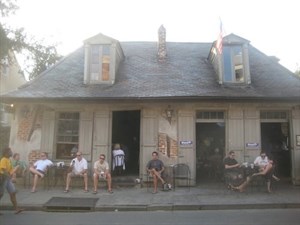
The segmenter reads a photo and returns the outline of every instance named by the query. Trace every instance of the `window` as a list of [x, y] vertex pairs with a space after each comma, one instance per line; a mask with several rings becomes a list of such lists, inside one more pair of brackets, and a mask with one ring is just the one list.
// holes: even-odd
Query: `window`
[[79, 121], [80, 117], [78, 112], [68, 113], [70, 112], [61, 112], [58, 116], [57, 126], [56, 145], [56, 158], [63, 159], [65, 159], [72, 158], [78, 149], [79, 137]]
[[243, 61], [242, 46], [236, 45], [232, 46], [223, 46], [223, 52], [224, 72], [224, 82], [241, 83], [245, 83], [244, 66]]
[[91, 80], [94, 81], [109, 81], [109, 75], [110, 69], [109, 71], [110, 63], [110, 47], [107, 45], [92, 45], [91, 48], [91, 69], [90, 67], [91, 75]]
[[197, 111], [196, 113], [196, 117], [197, 119], [201, 119], [218, 120], [224, 120], [224, 112], [222, 111]]
[[275, 119], [286, 119], [288, 118], [287, 113], [286, 111], [261, 111], [260, 114], [260, 119], [266, 119], [264, 120], [268, 119], [266, 120]]

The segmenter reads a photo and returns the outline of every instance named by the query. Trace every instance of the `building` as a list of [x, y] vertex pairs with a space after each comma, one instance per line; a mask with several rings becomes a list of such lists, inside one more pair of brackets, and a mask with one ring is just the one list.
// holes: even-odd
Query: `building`
[[54, 161], [70, 161], [72, 148], [78, 146], [90, 163], [94, 162], [102, 152], [111, 163], [111, 151], [113, 143], [121, 143], [128, 157], [126, 173], [144, 177], [146, 164], [151, 157], [151, 152], [158, 149], [160, 158], [167, 166], [178, 163], [188, 163], [192, 174], [193, 183], [205, 181], [207, 173], [207, 161], [217, 147], [222, 157], [230, 150], [235, 150], [239, 162], [252, 162], [262, 149], [275, 156], [280, 176], [291, 178], [294, 184], [300, 184], [300, 79], [281, 65], [272, 57], [267, 56], [251, 45], [249, 41], [236, 35], [231, 34], [223, 38], [222, 48], [217, 48], [216, 43], [180, 43], [166, 42], [166, 30], [161, 26], [158, 33], [158, 42], [120, 42], [103, 34], [99, 34], [84, 41], [84, 45], [63, 59], [27, 85], [2, 97], [7, 104], [14, 104], [15, 108], [10, 140], [10, 146], [17, 151], [21, 151], [22, 158], [31, 157], [38, 151], [46, 151]]
[[[20, 71], [20, 67], [16, 59], [14, 54], [10, 51], [10, 60], [7, 58], [1, 61], [0, 66], [0, 95], [7, 93], [7, 92], [15, 90], [20, 86], [25, 83], [26, 83], [26, 80], [24, 76]], [[3, 147], [8, 145], [9, 139], [10, 127], [11, 115], [9, 112], [12, 110], [11, 105], [7, 104], [2, 104], [0, 100], [0, 147], [3, 148]]]

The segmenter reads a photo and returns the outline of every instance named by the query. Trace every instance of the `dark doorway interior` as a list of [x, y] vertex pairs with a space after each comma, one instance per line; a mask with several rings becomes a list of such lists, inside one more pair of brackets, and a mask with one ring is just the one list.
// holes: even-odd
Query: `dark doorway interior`
[[288, 123], [261, 123], [261, 132], [262, 150], [266, 151], [267, 155], [272, 155], [275, 162], [277, 175], [283, 177], [291, 177], [291, 156], [289, 142], [289, 132]]
[[128, 175], [135, 175], [139, 174], [139, 159], [140, 137], [140, 111], [136, 110], [132, 111], [117, 111], [113, 112], [112, 136], [112, 144], [117, 143], [121, 144], [121, 148], [124, 150], [125, 154], [126, 167], [125, 174]]
[[197, 169], [197, 182], [199, 183], [204, 181], [213, 180], [220, 180], [222, 175], [222, 161], [224, 156], [225, 142], [225, 123], [196, 123], [196, 155], [197, 159], [196, 163]]

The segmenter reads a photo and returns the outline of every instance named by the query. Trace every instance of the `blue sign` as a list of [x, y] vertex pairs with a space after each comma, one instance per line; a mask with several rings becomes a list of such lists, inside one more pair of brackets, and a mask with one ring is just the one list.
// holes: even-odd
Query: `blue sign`
[[192, 145], [192, 141], [180, 141], [180, 145]]
[[246, 143], [246, 147], [253, 148], [258, 148], [259, 147], [259, 143]]

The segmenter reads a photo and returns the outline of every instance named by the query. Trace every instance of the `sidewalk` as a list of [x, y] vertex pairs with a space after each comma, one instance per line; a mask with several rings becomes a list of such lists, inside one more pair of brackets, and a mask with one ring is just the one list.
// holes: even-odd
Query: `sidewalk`
[[[289, 183], [283, 182], [279, 182], [271, 195], [264, 190], [248, 190], [244, 193], [240, 193], [227, 190], [222, 183], [201, 184], [192, 188], [182, 187], [178, 188], [174, 191], [161, 191], [156, 194], [152, 194], [150, 188], [148, 192], [146, 187], [140, 188], [139, 185], [130, 188], [122, 187], [117, 187], [113, 189], [114, 193], [110, 195], [105, 189], [99, 189], [98, 194], [94, 195], [91, 191], [85, 194], [80, 188], [75, 188], [68, 193], [63, 193], [63, 187], [58, 187], [47, 190], [40, 189], [35, 193], [30, 193], [30, 189], [18, 189], [17, 198], [19, 206], [28, 210], [44, 210], [43, 206], [47, 201], [53, 197], [80, 198], [99, 198], [94, 209], [96, 211], [124, 211], [179, 210], [205, 210], [228, 209], [246, 209], [269, 208], [300, 208], [300, 186], [295, 186]], [[11, 203], [9, 199], [9, 195], [6, 193], [0, 201], [0, 210], [12, 209]]]

